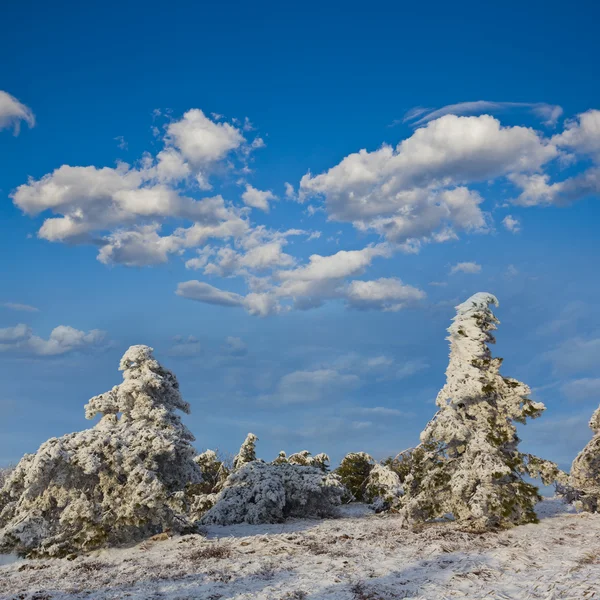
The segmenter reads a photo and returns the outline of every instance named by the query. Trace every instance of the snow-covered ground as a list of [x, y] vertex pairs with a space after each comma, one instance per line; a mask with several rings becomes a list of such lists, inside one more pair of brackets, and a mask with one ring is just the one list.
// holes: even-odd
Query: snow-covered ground
[[193, 535], [145, 542], [134, 547], [100, 551], [72, 560], [17, 561], [0, 567], [0, 598], [17, 600], [114, 599], [224, 600], [228, 599], [283, 600], [389, 600], [398, 599], [443, 600], [451, 598], [521, 600], [600, 599], [600, 514], [576, 514], [558, 500], [548, 499], [537, 506], [541, 524], [521, 526], [501, 533], [476, 534], [461, 532], [451, 523], [429, 525], [418, 531], [403, 530], [397, 517], [375, 515], [360, 505], [346, 507], [342, 518], [319, 521], [297, 520], [280, 525], [208, 527], [205, 536]]

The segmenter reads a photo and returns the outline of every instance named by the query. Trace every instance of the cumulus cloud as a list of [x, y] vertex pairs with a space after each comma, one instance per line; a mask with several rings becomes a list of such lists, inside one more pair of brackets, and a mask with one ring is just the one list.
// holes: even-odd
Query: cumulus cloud
[[[53, 242], [92, 243], [100, 247], [98, 259], [107, 264], [119, 263], [131, 266], [142, 266], [165, 263], [173, 253], [178, 253], [204, 245], [211, 237], [218, 240], [242, 236], [250, 229], [246, 209], [235, 206], [218, 195], [196, 199], [190, 196], [211, 188], [210, 177], [215, 173], [231, 169], [237, 155], [239, 165], [244, 165], [253, 147], [241, 130], [229, 123], [212, 121], [198, 109], [191, 109], [179, 120], [170, 123], [162, 140], [165, 147], [154, 156], [147, 154], [134, 166], [119, 162], [113, 167], [77, 166], [63, 165], [39, 179], [31, 179], [10, 194], [16, 206], [29, 216], [54, 213], [45, 219], [38, 233], [39, 237]], [[161, 226], [166, 222], [183, 222], [189, 223], [166, 235], [161, 235]]]
[[522, 109], [529, 110], [542, 120], [546, 125], [554, 126], [563, 113], [562, 107], [545, 103], [504, 102], [482, 101], [472, 101], [470, 102], [464, 102], [448, 105], [438, 109], [429, 109], [421, 107], [417, 107], [408, 111], [404, 117], [403, 122], [408, 122], [415, 126], [421, 126], [433, 120], [449, 114], [456, 115], [476, 115], [485, 113], [489, 114], [494, 113], [517, 109]]
[[502, 223], [507, 230], [513, 233], [518, 233], [521, 228], [521, 223], [519, 219], [514, 217], [511, 215], [507, 215], [502, 221]]
[[270, 207], [269, 202], [278, 199], [271, 191], [262, 191], [253, 187], [249, 184], [246, 184], [246, 188], [242, 195], [242, 199], [245, 204], [250, 207], [259, 209], [269, 213]]
[[3, 307], [11, 310], [27, 312], [39, 312], [38, 308], [30, 305], [19, 303], [5, 302], [0, 305]]
[[551, 143], [564, 153], [563, 158], [573, 164], [580, 160], [587, 161], [591, 159], [594, 164], [585, 170], [563, 180], [553, 181], [548, 173], [517, 173], [511, 174], [510, 179], [520, 192], [513, 202], [525, 206], [566, 205], [581, 199], [600, 193], [600, 110], [589, 110], [568, 121], [563, 132], [552, 137]]
[[534, 172], [559, 154], [556, 146], [533, 130], [525, 127], [503, 127], [498, 120], [488, 115], [469, 117], [446, 115], [428, 123], [394, 148], [386, 145], [372, 152], [364, 150], [347, 156], [337, 165], [319, 175], [306, 174], [300, 182], [302, 200], [315, 196], [323, 197], [329, 217], [334, 220], [351, 222], [358, 230], [378, 232], [392, 242], [404, 245], [405, 249], [415, 252], [421, 243], [454, 239], [459, 231], [486, 231], [486, 216], [479, 207], [483, 200], [479, 193], [468, 188], [467, 184], [496, 179], [513, 173]]
[[19, 135], [21, 122], [25, 122], [31, 129], [35, 124], [35, 117], [31, 109], [17, 100], [16, 98], [4, 91], [0, 90], [0, 130], [12, 127], [15, 135]]
[[588, 154], [600, 158], [600, 110], [589, 110], [568, 121], [563, 132], [554, 136], [553, 141], [556, 145], [583, 154]]
[[478, 263], [472, 262], [460, 262], [450, 268], [450, 274], [462, 273], [471, 274], [477, 274], [481, 272], [482, 268]]
[[98, 330], [93, 330], [86, 332], [67, 326], [61, 325], [52, 330], [47, 340], [34, 334], [30, 327], [22, 323], [12, 327], [0, 329], [0, 352], [11, 352], [17, 354], [23, 354], [39, 356], [53, 356], [65, 354], [73, 351], [101, 346], [105, 338], [105, 332]]

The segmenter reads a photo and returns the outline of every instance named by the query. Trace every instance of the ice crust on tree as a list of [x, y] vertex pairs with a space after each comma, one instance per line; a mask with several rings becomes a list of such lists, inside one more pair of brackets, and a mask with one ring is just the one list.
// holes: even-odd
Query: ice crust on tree
[[594, 434], [592, 439], [577, 456], [573, 461], [570, 473], [569, 485], [574, 491], [575, 506], [580, 509], [591, 512], [600, 512], [600, 406], [592, 415], [589, 425]]
[[307, 518], [325, 517], [335, 515], [335, 508], [340, 504], [343, 491], [339, 478], [330, 474], [326, 474], [318, 468], [285, 463], [269, 464], [258, 461], [254, 461], [246, 464], [230, 475], [218, 496], [216, 504], [202, 518], [202, 524], [226, 525], [240, 523], [258, 524], [263, 523], [279, 523], [290, 517]]
[[405, 495], [402, 501], [404, 515], [410, 519], [426, 520], [451, 513], [456, 520], [469, 523], [476, 528], [489, 528], [537, 521], [533, 507], [540, 498], [537, 488], [522, 480], [528, 469], [528, 457], [518, 451], [518, 439], [515, 423], [525, 423], [527, 418], [536, 418], [545, 410], [545, 406], [528, 398], [531, 389], [520, 381], [502, 376], [499, 371], [503, 359], [493, 357], [488, 346], [496, 341], [492, 333], [499, 322], [489, 307], [499, 305], [496, 297], [488, 293], [477, 293], [456, 308], [457, 312], [449, 329], [450, 355], [445, 384], [435, 400], [440, 409], [421, 434], [421, 444], [413, 452], [411, 470], [405, 481]]
[[177, 411], [189, 413], [190, 407], [181, 397], [176, 376], [155, 360], [150, 347], [139, 345], [130, 347], [121, 359], [119, 368], [123, 373], [123, 382], [110, 390], [91, 399], [85, 407], [85, 415], [89, 420], [100, 414], [100, 420], [93, 428], [48, 440], [34, 453], [23, 457], [0, 492], [0, 551], [15, 551], [36, 556], [57, 556], [107, 545], [139, 540], [168, 528], [184, 531], [192, 526], [186, 515], [190, 500], [187, 489], [202, 482], [201, 469], [194, 460], [193, 435], [182, 423]]

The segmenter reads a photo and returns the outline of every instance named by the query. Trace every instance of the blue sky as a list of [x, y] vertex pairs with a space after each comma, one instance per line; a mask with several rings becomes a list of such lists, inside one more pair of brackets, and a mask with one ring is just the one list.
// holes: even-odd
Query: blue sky
[[0, 465], [13, 462], [48, 438], [85, 427], [83, 403], [119, 382], [118, 359], [131, 343], [154, 346], [157, 357], [176, 372], [193, 413], [185, 420], [196, 436], [198, 447], [234, 452], [249, 430], [259, 435], [259, 454], [268, 460], [280, 450], [328, 452], [336, 462], [347, 451], [364, 450], [379, 458], [413, 445], [435, 408], [434, 399], [443, 383], [448, 351], [445, 334], [454, 306], [476, 291], [492, 291], [500, 300], [496, 354], [504, 357], [503, 373], [525, 381], [549, 410], [522, 430], [523, 447], [567, 466], [592, 433], [586, 426], [600, 396], [600, 318], [596, 309], [600, 173], [600, 85], [596, 76], [598, 8], [591, 4], [503, 3], [502, 10], [473, 3], [401, 6], [397, 3], [303, 3], [296, 8], [284, 3], [64, 3], [60, 12], [38, 1], [5, 7], [0, 42], [0, 195], [2, 287], [0, 291]]

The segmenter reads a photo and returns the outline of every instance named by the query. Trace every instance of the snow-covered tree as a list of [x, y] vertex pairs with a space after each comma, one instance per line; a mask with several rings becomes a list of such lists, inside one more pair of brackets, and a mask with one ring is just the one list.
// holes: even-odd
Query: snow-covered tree
[[273, 460], [271, 464], [283, 464], [288, 462], [288, 459], [285, 451], [280, 451], [277, 457]]
[[592, 415], [589, 425], [594, 434], [592, 439], [577, 456], [572, 464], [568, 485], [572, 488], [576, 506], [580, 509], [591, 512], [600, 512], [600, 406]]
[[258, 440], [257, 436], [249, 432], [238, 453], [233, 460], [233, 470], [237, 471], [246, 464], [257, 460], [256, 457], [256, 451], [255, 447]]
[[455, 519], [477, 528], [490, 528], [537, 521], [533, 506], [540, 498], [537, 488], [522, 479], [527, 470], [526, 457], [518, 451], [518, 439], [515, 423], [525, 423], [527, 418], [537, 418], [545, 409], [544, 405], [528, 398], [530, 387], [514, 379], [503, 377], [499, 371], [503, 359], [492, 357], [488, 344], [495, 342], [492, 332], [499, 322], [490, 309], [490, 305], [498, 305], [497, 299], [489, 293], [478, 293], [457, 307], [457, 314], [449, 328], [450, 358], [446, 374], [447, 380], [436, 400], [439, 410], [421, 434], [421, 445], [411, 453], [411, 470], [405, 481], [405, 494], [402, 501], [405, 516], [411, 519], [428, 519], [451, 513]]
[[216, 493], [220, 490], [230, 473], [223, 461], [219, 459], [215, 451], [209, 449], [194, 457], [194, 461], [200, 468], [202, 476], [202, 483], [198, 484], [202, 493]]
[[194, 461], [193, 436], [182, 423], [177, 411], [189, 413], [190, 407], [181, 397], [178, 383], [173, 373], [163, 367], [154, 359], [151, 347], [131, 346], [121, 359], [120, 368], [123, 373], [123, 382], [105, 393], [91, 399], [84, 409], [88, 420], [100, 414], [102, 418], [93, 428], [48, 440], [35, 453], [23, 457], [0, 492], [0, 551], [15, 551], [36, 556], [57, 556], [107, 545], [139, 540], [168, 528], [181, 531], [190, 530], [191, 524], [186, 515], [191, 499], [189, 490], [202, 481], [200, 468]]
[[340, 504], [343, 488], [338, 478], [317, 468], [286, 463], [276, 464], [268, 464], [258, 461], [253, 461], [246, 464], [229, 476], [217, 498], [217, 502], [202, 518], [202, 524], [217, 524], [224, 525], [244, 522], [253, 524], [281, 522], [289, 517], [308, 518], [333, 516], [335, 508]]
[[371, 456], [364, 452], [353, 452], [347, 454], [342, 460], [339, 466], [335, 471], [347, 491], [344, 501], [350, 501], [371, 502], [366, 493], [366, 488], [370, 473], [376, 463]]
[[403, 493], [403, 488], [399, 475], [389, 467], [383, 464], [375, 464], [372, 468], [367, 479], [364, 491], [364, 496], [366, 501], [373, 504], [377, 512], [383, 511], [393, 506], [397, 505]]

